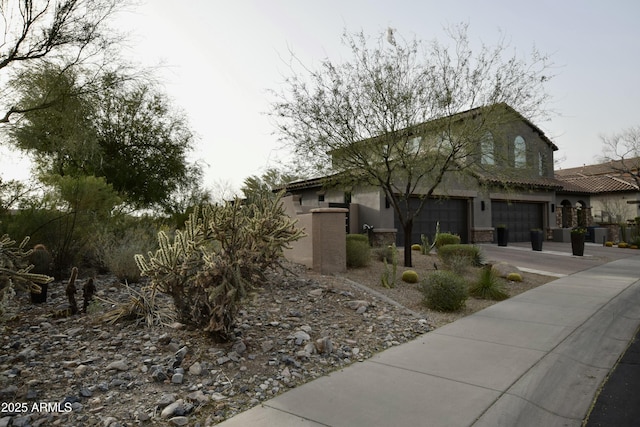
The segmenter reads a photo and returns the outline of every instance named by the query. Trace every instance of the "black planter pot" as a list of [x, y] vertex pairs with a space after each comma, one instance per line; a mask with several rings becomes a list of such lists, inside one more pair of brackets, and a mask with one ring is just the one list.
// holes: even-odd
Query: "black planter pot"
[[504, 227], [498, 227], [497, 230], [497, 234], [498, 246], [507, 246], [508, 240], [508, 229]]
[[571, 238], [572, 252], [574, 256], [584, 256], [585, 238], [585, 233], [572, 233]]
[[42, 291], [38, 294], [34, 293], [30, 293], [31, 301], [31, 302], [37, 304], [44, 303], [48, 300], [47, 299], [48, 284], [40, 284], [41, 290]]
[[543, 231], [539, 230], [531, 230], [530, 234], [531, 238], [531, 242], [532, 250], [537, 251], [542, 251], [543, 242], [544, 240], [544, 236]]

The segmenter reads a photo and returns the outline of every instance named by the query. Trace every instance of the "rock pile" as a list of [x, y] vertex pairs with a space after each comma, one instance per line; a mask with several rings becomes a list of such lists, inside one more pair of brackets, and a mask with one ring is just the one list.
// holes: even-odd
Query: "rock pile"
[[236, 323], [236, 342], [216, 345], [206, 334], [186, 328], [179, 324], [151, 329], [134, 322], [111, 324], [100, 321], [100, 314], [110, 309], [103, 299], [122, 300], [128, 296], [122, 286], [109, 277], [99, 277], [94, 282], [102, 305], [87, 314], [55, 319], [51, 314], [64, 300], [64, 282], [49, 284], [49, 302], [37, 306], [29, 304], [25, 295], [18, 318], [1, 326], [3, 338], [0, 359], [0, 401], [4, 405], [0, 414], [0, 426], [96, 426], [111, 427], [135, 425], [164, 420], [171, 425], [213, 425], [289, 389], [357, 361], [361, 361], [386, 348], [412, 339], [429, 330], [426, 322], [337, 278], [309, 275], [303, 271], [299, 276], [283, 275], [277, 280], [252, 294], [239, 313]]

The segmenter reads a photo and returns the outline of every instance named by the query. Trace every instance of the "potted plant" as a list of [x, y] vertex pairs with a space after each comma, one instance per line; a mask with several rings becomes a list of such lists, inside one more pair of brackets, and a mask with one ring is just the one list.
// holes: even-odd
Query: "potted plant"
[[507, 246], [508, 240], [508, 228], [504, 225], [499, 225], [496, 227], [497, 233], [498, 246]]
[[544, 240], [544, 234], [542, 230], [540, 229], [531, 229], [530, 232], [532, 250], [537, 251], [542, 251], [543, 242]]
[[571, 234], [571, 238], [572, 252], [574, 256], [583, 256], [584, 254], [586, 228], [582, 227], [577, 227], [572, 229]]

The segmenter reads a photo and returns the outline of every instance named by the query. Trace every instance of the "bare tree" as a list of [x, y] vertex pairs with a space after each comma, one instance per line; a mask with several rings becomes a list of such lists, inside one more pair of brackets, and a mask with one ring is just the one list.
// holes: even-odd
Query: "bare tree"
[[603, 160], [610, 163], [611, 169], [625, 177], [632, 179], [635, 184], [640, 188], [640, 126], [628, 128], [618, 133], [607, 136], [601, 136], [603, 144]]
[[4, 80], [0, 92], [1, 106], [0, 123], [8, 123], [12, 115], [45, 108], [51, 105], [51, 101], [27, 105], [20, 105], [11, 88], [6, 82], [7, 77], [18, 75], [23, 69], [35, 63], [47, 61], [54, 63], [63, 71], [72, 69], [80, 64], [86, 68], [90, 62], [97, 70], [109, 63], [108, 50], [121, 39], [118, 34], [107, 26], [108, 21], [128, 0], [0, 0], [0, 79]]
[[[351, 50], [352, 58], [339, 64], [325, 58], [316, 71], [305, 67], [299, 72], [292, 66], [292, 76], [286, 79], [283, 91], [275, 93], [272, 115], [283, 140], [306, 168], [338, 177], [342, 186], [346, 178], [355, 185], [367, 184], [381, 188], [394, 209], [406, 239], [411, 235], [414, 220], [427, 200], [450, 172], [471, 172], [483, 163], [479, 149], [488, 132], [495, 131], [518, 116], [532, 119], [544, 113], [548, 96], [543, 87], [549, 78], [550, 59], [534, 50], [528, 61], [507, 53], [508, 45], [502, 40], [494, 47], [481, 46], [476, 54], [472, 51], [465, 24], [449, 29], [450, 45], [435, 41], [423, 43], [416, 40], [404, 41], [393, 32], [381, 35], [373, 44], [364, 34], [343, 34], [343, 43]], [[404, 261], [406, 266], [411, 266], [411, 249], [406, 244]], [[485, 161], [487, 167], [499, 165], [492, 153]], [[410, 203], [418, 195], [419, 204]]]

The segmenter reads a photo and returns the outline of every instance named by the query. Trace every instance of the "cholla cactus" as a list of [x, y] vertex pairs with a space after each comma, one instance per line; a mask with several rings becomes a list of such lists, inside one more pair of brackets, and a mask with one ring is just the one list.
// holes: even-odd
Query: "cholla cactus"
[[0, 314], [4, 314], [8, 304], [16, 288], [31, 292], [37, 293], [41, 291], [40, 285], [46, 284], [54, 280], [47, 275], [30, 273], [34, 266], [28, 264], [28, 259], [33, 250], [24, 251], [30, 237], [27, 237], [17, 246], [15, 241], [5, 234], [0, 239]]
[[383, 287], [388, 288], [395, 288], [396, 282], [398, 260], [397, 257], [397, 248], [394, 242], [391, 246], [390, 244], [391, 262], [392, 266], [390, 272], [387, 258], [383, 258], [384, 266], [384, 270], [381, 276], [381, 283]]
[[279, 197], [259, 204], [243, 205], [239, 199], [222, 205], [208, 205], [194, 211], [186, 222], [183, 230], [177, 230], [172, 238], [163, 231], [158, 233], [159, 249], [154, 253], [149, 253], [147, 257], [136, 255], [136, 262], [142, 274], [151, 278], [151, 291], [167, 293], [172, 296], [180, 321], [204, 328], [220, 341], [232, 339], [233, 321], [240, 301], [251, 287], [263, 281], [265, 270], [277, 263], [282, 255], [282, 248], [301, 237], [302, 232], [295, 228], [295, 222], [285, 215]]

